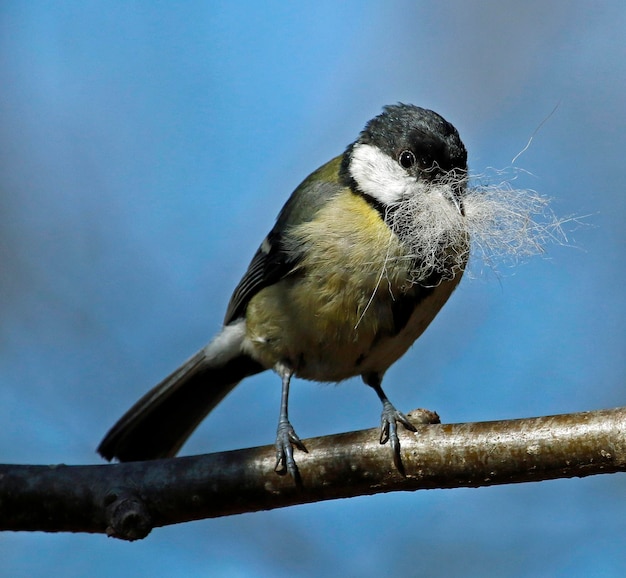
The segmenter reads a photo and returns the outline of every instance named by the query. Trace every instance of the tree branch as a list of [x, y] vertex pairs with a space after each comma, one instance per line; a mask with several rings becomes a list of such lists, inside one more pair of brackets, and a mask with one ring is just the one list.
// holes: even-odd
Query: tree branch
[[206, 455], [121, 464], [88, 466], [46, 466], [0, 465], [0, 530], [99, 532], [127, 540], [142, 539], [155, 527], [195, 520], [270, 509], [325, 500], [394, 491], [439, 488], [474, 487], [565, 478], [626, 471], [626, 407], [607, 410], [529, 419], [461, 424], [417, 426], [418, 433], [401, 432], [402, 458], [406, 475], [402, 477], [394, 467], [390, 448], [378, 445], [378, 430], [366, 430], [305, 440], [309, 453], [297, 453], [302, 485], [296, 488], [292, 477], [277, 475], [273, 470], [275, 455], [273, 445]]

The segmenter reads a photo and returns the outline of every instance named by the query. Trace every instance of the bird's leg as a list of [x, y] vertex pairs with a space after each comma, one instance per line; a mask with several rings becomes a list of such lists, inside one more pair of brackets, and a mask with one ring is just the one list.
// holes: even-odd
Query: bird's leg
[[401, 459], [400, 450], [400, 444], [397, 432], [397, 422], [401, 423], [406, 429], [415, 432], [417, 431], [415, 427], [403, 413], [397, 410], [389, 400], [381, 387], [381, 376], [377, 373], [370, 373], [362, 376], [363, 382], [372, 387], [382, 402], [383, 408], [381, 416], [380, 443], [384, 444], [390, 441], [391, 446], [393, 453], [394, 464], [400, 473], [404, 474], [404, 470]]
[[276, 460], [275, 471], [282, 475], [288, 472], [298, 484], [299, 480], [299, 472], [293, 456], [293, 446], [303, 451], [308, 453], [308, 451], [296, 433], [288, 418], [288, 402], [290, 382], [294, 372], [292, 368], [284, 363], [277, 363], [274, 369], [280, 375], [282, 382], [282, 386], [281, 401], [276, 441]]

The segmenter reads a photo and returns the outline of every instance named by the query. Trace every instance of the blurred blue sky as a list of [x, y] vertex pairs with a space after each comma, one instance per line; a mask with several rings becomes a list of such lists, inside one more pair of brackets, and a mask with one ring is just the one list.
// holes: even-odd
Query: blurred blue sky
[[[626, 7], [623, 2], [542, 1], [318, 2], [313, 5], [275, 2], [4, 2], [0, 8], [0, 460], [5, 463], [101, 463], [94, 450], [106, 430], [145, 391], [211, 338], [219, 327], [230, 294], [289, 193], [311, 171], [343, 149], [384, 104], [405, 101], [437, 110], [457, 127], [467, 147], [472, 171], [507, 167], [549, 115], [516, 165], [528, 172], [515, 183], [554, 198], [553, 209], [561, 215], [592, 215], [570, 235], [570, 247], [549, 246], [545, 256], [515, 268], [466, 279], [426, 334], [386, 375], [386, 389], [399, 408], [429, 407], [449, 422], [522, 417], [617, 406], [625, 403], [624, 257], [626, 208], [622, 170], [626, 145]], [[433, 576], [623, 576], [626, 571], [624, 478], [618, 475], [486, 489], [434, 491], [360, 498], [156, 529], [147, 540], [131, 544], [90, 535], [0, 534], [0, 575], [13, 577], [84, 576]], [[278, 378], [269, 372], [246, 381], [206, 420], [183, 450], [187, 454], [272, 443], [279, 400]], [[377, 426], [380, 402], [356, 379], [337, 387], [298, 381], [292, 392], [291, 419], [302, 438]]]

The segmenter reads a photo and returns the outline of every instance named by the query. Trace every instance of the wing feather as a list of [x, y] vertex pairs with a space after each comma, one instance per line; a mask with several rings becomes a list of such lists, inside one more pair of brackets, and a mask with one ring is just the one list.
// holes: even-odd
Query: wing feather
[[245, 312], [250, 299], [262, 289], [275, 283], [293, 273], [302, 257], [293, 247], [287, 248], [284, 236], [289, 234], [289, 228], [314, 219], [318, 210], [334, 196], [338, 194], [343, 188], [339, 181], [339, 169], [342, 157], [340, 155], [324, 165], [305, 179], [302, 183], [292, 194], [278, 216], [276, 223], [255, 254], [246, 272], [234, 291], [228, 306], [224, 322], [228, 324], [241, 317], [245, 316]]

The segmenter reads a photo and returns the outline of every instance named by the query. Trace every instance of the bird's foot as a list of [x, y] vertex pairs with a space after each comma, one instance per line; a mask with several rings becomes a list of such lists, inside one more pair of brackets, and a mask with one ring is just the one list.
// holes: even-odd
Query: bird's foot
[[399, 472], [404, 476], [404, 468], [401, 460], [400, 447], [400, 442], [397, 433], [397, 424], [399, 423], [403, 425], [405, 429], [414, 432], [418, 431], [415, 427], [403, 413], [398, 411], [388, 400], [383, 402], [383, 410], [381, 415], [380, 444], [386, 444], [389, 440], [393, 454], [394, 463]]
[[275, 445], [276, 449], [276, 464], [274, 469], [276, 473], [283, 475], [288, 472], [298, 484], [300, 480], [299, 472], [293, 456], [293, 450], [294, 446], [304, 452], [308, 453], [307, 449], [296, 433], [294, 429], [288, 420], [281, 420], [278, 425], [276, 441]]

